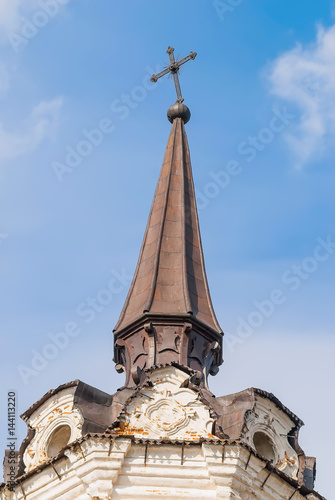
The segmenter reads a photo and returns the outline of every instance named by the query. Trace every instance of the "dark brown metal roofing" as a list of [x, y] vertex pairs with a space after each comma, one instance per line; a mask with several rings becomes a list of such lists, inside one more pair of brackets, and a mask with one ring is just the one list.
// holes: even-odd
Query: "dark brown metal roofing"
[[137, 265], [132, 283], [118, 322], [115, 328], [116, 333], [124, 329], [142, 315], [148, 313], [166, 315], [180, 314], [191, 315], [199, 321], [217, 332], [222, 332], [215, 315], [210, 296], [205, 269], [191, 166], [188, 144], [183, 122], [181, 118], [175, 118], [171, 130], [144, 237]]
[[215, 410], [218, 416], [216, 423], [217, 427], [222, 429], [222, 431], [232, 439], [240, 439], [247, 414], [255, 408], [257, 395], [270, 400], [291, 419], [295, 427], [299, 429], [304, 425], [303, 421], [292, 412], [285, 406], [273, 394], [263, 390], [255, 388], [250, 388], [240, 392], [220, 397], [214, 397], [203, 390], [205, 397]]

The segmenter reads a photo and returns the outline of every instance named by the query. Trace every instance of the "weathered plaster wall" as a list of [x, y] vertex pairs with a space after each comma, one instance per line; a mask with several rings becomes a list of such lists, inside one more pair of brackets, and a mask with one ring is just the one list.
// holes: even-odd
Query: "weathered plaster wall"
[[[164, 497], [170, 500], [180, 498], [197, 499], [235, 499], [248, 500], [253, 498], [261, 500], [287, 500], [296, 489], [274, 473], [270, 474], [263, 460], [250, 453], [248, 449], [238, 444], [223, 447], [221, 443], [192, 443], [188, 445], [176, 444], [151, 444], [137, 443], [126, 437], [116, 437], [113, 442], [109, 437], [90, 437], [79, 445], [65, 451], [65, 456], [55, 461], [52, 468], [50, 464], [22, 480], [21, 488], [18, 484], [13, 493], [3, 489], [0, 493], [0, 500], [20, 500], [24, 499], [23, 490], [27, 500], [123, 500]], [[294, 500], [307, 499], [297, 491], [294, 496]], [[316, 496], [309, 494], [307, 500], [317, 500]]]

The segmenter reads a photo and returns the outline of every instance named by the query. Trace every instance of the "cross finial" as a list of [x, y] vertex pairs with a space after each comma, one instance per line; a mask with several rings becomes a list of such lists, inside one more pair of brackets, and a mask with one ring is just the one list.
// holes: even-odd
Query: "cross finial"
[[157, 75], [153, 74], [150, 80], [151, 81], [156, 83], [158, 79], [167, 74], [170, 73], [173, 75], [177, 96], [177, 101], [175, 102], [182, 103], [184, 100], [182, 96], [181, 92], [178, 75], [179, 70], [181, 65], [182, 65], [190, 60], [195, 58], [197, 54], [196, 52], [192, 52], [186, 57], [178, 61], [175, 61], [174, 54], [174, 47], [169, 46], [166, 52], [169, 55], [170, 63], [169, 67], [168, 67]]

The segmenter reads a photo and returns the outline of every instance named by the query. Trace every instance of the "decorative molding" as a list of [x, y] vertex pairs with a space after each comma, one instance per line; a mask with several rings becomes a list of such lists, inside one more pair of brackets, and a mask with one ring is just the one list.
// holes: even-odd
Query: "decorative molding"
[[80, 452], [70, 448], [65, 450], [65, 457], [56, 459], [54, 465], [61, 477], [60, 481], [50, 464], [39, 468], [22, 479], [11, 493], [4, 485], [0, 486], [0, 500], [22, 500], [22, 488], [29, 500], [104, 500], [138, 498], [154, 499], [158, 497], [204, 499], [248, 499], [287, 500], [295, 493], [292, 500], [321, 500], [322, 496], [313, 491], [306, 491], [302, 495], [296, 482], [287, 480], [285, 475], [274, 470], [261, 488], [269, 473], [263, 460], [252, 454], [247, 469], [244, 469], [250, 454], [247, 448], [236, 442], [224, 445], [224, 462], [222, 462], [222, 442], [190, 443], [152, 443], [148, 440], [144, 443], [120, 436], [116, 437], [110, 454], [110, 436], [92, 436], [80, 443], [85, 459]]
[[130, 402], [120, 417], [121, 423], [118, 432], [124, 435], [132, 435], [137, 438], [144, 437], [155, 439], [168, 438], [186, 440], [197, 440], [202, 437], [215, 439], [212, 433], [213, 419], [208, 408], [199, 400], [196, 392], [183, 386], [190, 376], [173, 365], [153, 370], [148, 376], [154, 386], [143, 388]]
[[69, 441], [70, 443], [81, 437], [81, 430], [83, 423], [83, 418], [80, 412], [77, 408], [73, 408], [73, 396], [75, 388], [69, 388], [48, 399], [38, 410], [32, 414], [28, 421], [28, 425], [35, 430], [35, 435], [24, 452], [23, 459], [25, 466], [25, 471], [28, 472], [37, 466], [50, 458], [47, 454], [47, 448], [49, 440], [53, 433], [60, 427], [65, 425], [69, 427], [71, 431]]
[[263, 433], [273, 443], [274, 458], [273, 465], [293, 479], [298, 479], [299, 463], [298, 455], [289, 443], [287, 436], [294, 426], [294, 422], [281, 410], [277, 408], [273, 402], [265, 398], [257, 397], [256, 405], [253, 411], [248, 414], [243, 431], [242, 438], [259, 453], [254, 443], [254, 437], [256, 433]]

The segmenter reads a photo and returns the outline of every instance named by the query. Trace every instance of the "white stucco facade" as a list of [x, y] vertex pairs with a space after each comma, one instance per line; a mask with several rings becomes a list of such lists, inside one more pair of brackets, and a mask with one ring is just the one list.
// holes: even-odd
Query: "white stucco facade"
[[287, 441], [287, 435], [292, 426], [289, 416], [272, 402], [263, 397], [258, 397], [253, 411], [248, 413], [243, 433], [240, 440], [221, 439], [213, 434], [213, 411], [200, 399], [198, 391], [187, 387], [189, 376], [186, 372], [173, 366], [156, 368], [148, 374], [148, 382], [129, 399], [119, 417], [117, 426], [103, 434], [82, 434], [83, 416], [74, 403], [74, 387], [68, 387], [50, 396], [30, 413], [27, 423], [35, 432], [23, 455], [24, 472], [12, 492], [4, 485], [0, 490], [0, 500], [120, 500], [160, 498], [173, 499], [230, 499], [247, 500], [251, 499], [268, 500], [315, 500], [321, 497], [312, 493], [301, 495], [297, 483], [298, 457]]
[[151, 444], [137, 443], [127, 437], [118, 437], [113, 441], [107, 437], [90, 437], [72, 450], [66, 450], [64, 457], [36, 472], [22, 481], [21, 486], [17, 485], [14, 491], [2, 490], [0, 494], [1, 500], [83, 500], [142, 499], [156, 498], [177, 499], [181, 498], [192, 499], [232, 499], [287, 500], [295, 491], [294, 500], [317, 500], [315, 495], [302, 496], [296, 489], [274, 473], [270, 474], [264, 461], [239, 444], [222, 446], [222, 443], [192, 443], [183, 447], [179, 444]]
[[261, 455], [265, 454], [266, 458], [271, 459], [276, 467], [294, 479], [298, 479], [299, 460], [296, 452], [289, 443], [287, 436], [290, 432], [292, 428], [292, 421], [284, 412], [279, 410], [273, 402], [265, 398], [258, 397], [256, 402], [255, 409], [247, 416], [242, 439], [256, 450]]
[[[27, 421], [28, 426], [36, 432], [24, 453], [23, 458], [25, 466], [25, 471], [28, 472], [53, 456], [49, 452], [53, 439], [54, 435], [57, 440], [57, 430], [59, 436], [62, 436], [61, 430], [66, 433], [67, 442], [63, 441], [63, 447], [69, 442], [74, 441], [82, 436], [81, 430], [83, 421], [82, 415], [73, 405], [73, 396], [75, 388], [71, 387], [64, 390], [50, 398], [37, 409]], [[57, 450], [57, 443], [55, 443], [53, 448]], [[62, 447], [60, 442], [58, 452]]]

